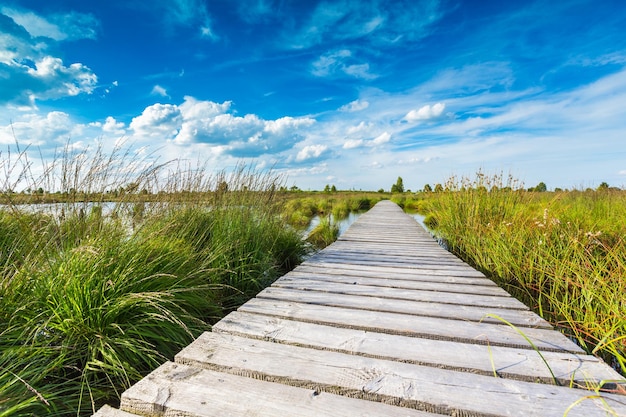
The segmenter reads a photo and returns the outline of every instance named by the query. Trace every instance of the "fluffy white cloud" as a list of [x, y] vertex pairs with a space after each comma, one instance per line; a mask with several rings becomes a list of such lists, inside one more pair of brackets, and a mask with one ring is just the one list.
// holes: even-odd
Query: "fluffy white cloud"
[[114, 117], [107, 117], [103, 126], [102, 125], [102, 130], [107, 133], [110, 133], [116, 135], [121, 135], [125, 134], [125, 124], [122, 122], [117, 122]]
[[348, 127], [346, 131], [347, 135], [357, 135], [364, 134], [368, 132], [375, 127], [373, 123], [366, 123], [362, 121], [356, 126], [352, 126]]
[[408, 112], [404, 118], [405, 121], [412, 122], [428, 120], [440, 117], [443, 113], [445, 109], [445, 103], [437, 103], [433, 105], [425, 105], [417, 110], [412, 110]]
[[141, 137], [157, 137], [167, 139], [172, 139], [179, 131], [183, 119], [180, 110], [177, 106], [169, 104], [163, 104], [157, 103], [144, 109], [141, 115], [133, 118], [130, 124], [130, 128], [137, 135]]
[[47, 113], [47, 115], [31, 114], [22, 115], [19, 119], [6, 126], [0, 126], [0, 143], [5, 144], [13, 144], [17, 141], [23, 145], [32, 145], [37, 146], [58, 143], [62, 143], [74, 137], [79, 137], [84, 130], [84, 126], [74, 123], [67, 113], [56, 111]]
[[300, 162], [307, 161], [320, 158], [324, 153], [328, 151], [328, 147], [325, 145], [321, 145], [310, 145], [306, 146], [298, 152], [296, 157], [296, 161]]
[[392, 135], [385, 131], [373, 139], [367, 140], [362, 138], [354, 139], [348, 139], [344, 142], [343, 147], [345, 149], [352, 149], [364, 147], [377, 147], [385, 144], [390, 142]]
[[346, 140], [343, 146], [344, 149], [351, 149], [358, 148], [364, 146], [364, 140], [360, 139], [348, 139], [350, 140]]
[[147, 107], [140, 116], [135, 117], [130, 124], [131, 129], [138, 138], [160, 138], [178, 145], [204, 144], [220, 154], [227, 154], [239, 157], [249, 157], [286, 150], [302, 139], [301, 130], [312, 125], [316, 120], [309, 118], [299, 118], [285, 117], [274, 120], [264, 120], [253, 114], [243, 116], [236, 116], [229, 112], [231, 108], [232, 102], [218, 103], [198, 100], [192, 97], [185, 97], [185, 101], [180, 105], [166, 104], [157, 104]]
[[[61, 59], [45, 53], [48, 47], [44, 38], [34, 38], [29, 31], [42, 36], [46, 32], [51, 37], [66, 39], [84, 37], [88, 35], [78, 33], [78, 29], [72, 29], [72, 25], [68, 23], [69, 27], [65, 28], [66, 32], [52, 33], [52, 26], [45, 24], [46, 20], [33, 14], [19, 14], [12, 9], [3, 8], [0, 17], [0, 71], [3, 75], [0, 79], [0, 104], [4, 103], [23, 108], [34, 108], [37, 100], [56, 99], [69, 96], [74, 96], [82, 93], [91, 94], [96, 87], [97, 77], [88, 67], [80, 63], [74, 63], [66, 66]], [[4, 13], [9, 13], [15, 17], [11, 17]]]
[[365, 100], [361, 100], [357, 99], [339, 108], [339, 111], [346, 112], [355, 112], [363, 110], [369, 107], [369, 102]]
[[372, 142], [374, 146], [381, 145], [387, 143], [391, 140], [391, 134], [390, 134], [387, 132], [383, 132], [383, 133], [376, 137]]

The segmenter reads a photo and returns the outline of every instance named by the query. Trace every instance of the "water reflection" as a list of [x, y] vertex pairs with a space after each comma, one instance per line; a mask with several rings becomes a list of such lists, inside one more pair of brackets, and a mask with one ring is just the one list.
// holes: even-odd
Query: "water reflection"
[[[353, 212], [349, 213], [348, 217], [337, 221], [339, 228], [339, 237], [349, 228], [349, 226], [353, 223], [366, 211], [360, 212]], [[322, 218], [326, 218], [328, 216], [324, 215], [325, 216], [314, 216], [309, 224], [308, 228], [303, 232], [303, 236], [308, 236], [313, 229], [318, 226]], [[336, 222], [333, 215], [331, 213], [330, 218], [333, 224]]]

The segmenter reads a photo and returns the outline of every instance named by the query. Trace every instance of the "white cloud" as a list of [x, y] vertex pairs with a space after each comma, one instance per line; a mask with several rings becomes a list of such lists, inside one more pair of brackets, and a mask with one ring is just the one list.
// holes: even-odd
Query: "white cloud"
[[366, 133], [375, 127], [374, 123], [368, 122], [370, 123], [364, 123], [366, 122], [362, 121], [356, 126], [352, 126], [348, 127], [346, 131], [347, 135], [351, 136], [352, 135], [358, 135]]
[[[97, 77], [90, 68], [80, 63], [73, 63], [66, 67], [61, 59], [47, 54], [48, 44], [45, 38], [33, 38], [29, 30], [38, 35], [51, 30], [51, 26], [46, 24], [46, 20], [30, 12], [18, 12], [13, 9], [2, 8], [2, 12], [11, 14], [13, 18], [2, 16], [2, 30], [0, 30], [0, 65], [3, 75], [0, 79], [0, 104], [8, 104], [14, 107], [25, 109], [34, 109], [38, 100], [56, 99], [83, 93], [91, 94], [97, 86]], [[73, 29], [71, 21], [66, 28], [62, 28], [67, 32], [49, 33], [49, 36], [66, 39], [84, 37], [88, 34], [80, 34], [78, 29]], [[84, 15], [73, 18], [65, 16], [73, 22]], [[14, 19], [29, 27], [21, 26]]]
[[182, 146], [207, 145], [213, 154], [227, 154], [237, 157], [253, 157], [269, 153], [276, 153], [290, 148], [302, 138], [301, 130], [315, 123], [315, 119], [286, 117], [273, 120], [264, 120], [253, 114], [237, 116], [230, 113], [232, 103], [228, 101], [221, 103], [203, 101], [187, 96], [181, 105], [157, 104], [147, 107], [140, 116], [135, 117], [130, 124], [131, 129], [138, 138], [158, 138]]
[[159, 85], [155, 85], [152, 90], [151, 93], [152, 95], [156, 95], [169, 98], [170, 97], [167, 92], [167, 90], [163, 87]]
[[356, 60], [350, 50], [344, 49], [326, 53], [313, 62], [311, 73], [318, 77], [327, 77], [349, 75], [347, 76], [365, 80], [372, 80], [378, 78], [378, 75], [370, 72], [370, 68], [368, 63], [355, 63]]
[[296, 161], [300, 162], [307, 161], [320, 158], [329, 148], [325, 145], [307, 145], [303, 149], [299, 151], [296, 157]]
[[172, 139], [178, 132], [181, 126], [182, 120], [182, 116], [180, 110], [177, 106], [169, 104], [162, 104], [158, 103], [145, 108], [141, 115], [133, 118], [129, 126], [133, 130], [135, 134], [141, 137], [151, 137], [167, 139]]
[[391, 136], [388, 132], [384, 132], [378, 136], [372, 141], [373, 145], [377, 146], [380, 145], [387, 143], [391, 140]]
[[328, 76], [335, 72], [343, 65], [342, 62], [345, 58], [351, 57], [351, 52], [344, 49], [322, 55], [318, 60], [313, 63], [313, 68], [312, 72], [314, 76], [323, 77]]
[[339, 108], [339, 111], [348, 112], [355, 112], [363, 110], [369, 107], [369, 102], [365, 100], [363, 100], [357, 99]]
[[343, 146], [344, 149], [352, 149], [361, 147], [365, 144], [364, 140], [360, 139], [348, 139], [350, 140], [346, 140]]
[[425, 105], [417, 110], [412, 110], [408, 112], [404, 118], [405, 121], [412, 122], [428, 120], [440, 117], [443, 113], [445, 109], [445, 103], [437, 103], [433, 105]]
[[117, 122], [115, 118], [111, 116], [107, 117], [103, 126], [102, 127], [103, 132], [110, 133], [116, 135], [123, 135], [126, 133], [125, 128], [125, 124], [122, 122]]
[[219, 40], [219, 36], [214, 32], [211, 26], [211, 23], [207, 18], [202, 27], [201, 25], [200, 31], [201, 37], [204, 38], [210, 39], [211, 41], [215, 42]]
[[378, 161], [372, 161], [371, 163], [364, 165], [361, 167], [368, 169], [381, 169], [385, 167], [385, 164], [382, 163]]
[[396, 1], [391, 4], [374, 0], [342, 0], [338, 1], [321, 1], [307, 20], [298, 26], [302, 29], [295, 33], [290, 32], [284, 36], [288, 40], [287, 44], [296, 49], [308, 48], [328, 42], [341, 42], [357, 40], [374, 45], [386, 45], [403, 41], [410, 41], [422, 38], [429, 33], [429, 26], [443, 16], [439, 1], [416, 1], [412, 0]]
[[56, 143], [62, 143], [72, 138], [80, 137], [84, 129], [84, 126], [74, 123], [66, 112], [53, 111], [45, 115], [33, 114], [27, 114], [23, 115], [17, 120], [6, 126], [0, 126], [0, 143], [5, 144], [13, 144], [17, 141], [23, 145], [32, 145], [36, 146], [49, 145]]
[[0, 12], [9, 17], [17, 24], [22, 27], [33, 37], [45, 37], [56, 41], [60, 41], [80, 39], [95, 39], [99, 28], [99, 22], [93, 15], [75, 12], [55, 14], [45, 17], [38, 15], [33, 12], [26, 10], [7, 7], [1, 7]]

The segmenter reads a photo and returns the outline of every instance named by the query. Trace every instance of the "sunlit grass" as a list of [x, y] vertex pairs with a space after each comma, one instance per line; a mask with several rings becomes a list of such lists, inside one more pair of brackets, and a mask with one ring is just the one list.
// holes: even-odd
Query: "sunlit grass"
[[[3, 193], [6, 204], [0, 212], [0, 417], [19, 415], [90, 415], [104, 403], [116, 404], [121, 392], [193, 340], [227, 312], [240, 305], [300, 261], [308, 248], [298, 232], [283, 225], [276, 196], [281, 177], [240, 166], [230, 173], [206, 174], [206, 168], [174, 163], [160, 165], [140, 163], [117, 149], [113, 155], [122, 155], [123, 164], [98, 148], [90, 161], [85, 150], [81, 158], [56, 161], [56, 168], [40, 170], [46, 177], [31, 177], [32, 164], [16, 177], [30, 190], [58, 185], [58, 193], [47, 187], [46, 192], [60, 196], [62, 202], [47, 213], [22, 204], [38, 197], [17, 190], [18, 183], [8, 178], [3, 182], [12, 186]], [[17, 173], [19, 166], [4, 172]]]
[[485, 273], [575, 340], [588, 352], [602, 357], [626, 375], [626, 294], [626, 192], [611, 190], [540, 193], [524, 191], [520, 183], [511, 178], [506, 179], [499, 175], [489, 176], [479, 173], [475, 179], [451, 179], [446, 186], [446, 191], [435, 193], [423, 193], [421, 201], [417, 205], [426, 217], [426, 223], [445, 239], [449, 249]]

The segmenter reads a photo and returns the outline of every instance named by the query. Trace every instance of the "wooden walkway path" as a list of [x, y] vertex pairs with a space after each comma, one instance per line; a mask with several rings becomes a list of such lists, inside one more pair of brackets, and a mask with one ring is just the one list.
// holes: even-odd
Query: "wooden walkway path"
[[[120, 410], [106, 406], [97, 413], [97, 417], [166, 416], [458, 416], [626, 416], [626, 396], [589, 391], [579, 388], [622, 378], [605, 363], [584, 353], [579, 347], [483, 275], [438, 246], [434, 239], [415, 221], [392, 202], [382, 202], [360, 217], [337, 242], [315, 255], [220, 322], [177, 355], [174, 362], [167, 362], [123, 394]], [[560, 384], [554, 385], [552, 373]]]

